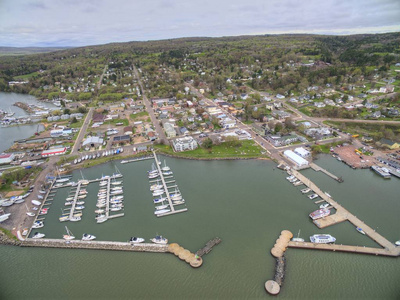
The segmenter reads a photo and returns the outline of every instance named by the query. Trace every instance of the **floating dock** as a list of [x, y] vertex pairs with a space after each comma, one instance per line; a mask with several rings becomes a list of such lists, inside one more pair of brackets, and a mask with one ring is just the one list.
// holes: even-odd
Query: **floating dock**
[[175, 209], [169, 193], [167, 183], [171, 182], [171, 183], [175, 182], [175, 180], [167, 182], [166, 182], [161, 170], [159, 162], [155, 152], [153, 150], [153, 153], [157, 169], [163, 185], [171, 211], [162, 214], [158, 214], [157, 217], [160, 217], [174, 214], [184, 212], [185, 212], [189, 209], [185, 208], [177, 210]]
[[204, 255], [209, 253], [212, 249], [212, 248], [220, 243], [221, 243], [222, 240], [220, 238], [216, 237], [208, 242], [207, 243], [203, 248], [199, 249], [196, 253], [197, 256], [202, 257]]

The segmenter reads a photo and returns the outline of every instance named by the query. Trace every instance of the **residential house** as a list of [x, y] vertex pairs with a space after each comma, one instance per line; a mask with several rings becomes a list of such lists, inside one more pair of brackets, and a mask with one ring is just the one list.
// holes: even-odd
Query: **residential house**
[[391, 140], [383, 138], [377, 143], [377, 144], [382, 147], [384, 147], [392, 150], [394, 149], [398, 149], [400, 146], [400, 144]]
[[272, 115], [277, 119], [282, 120], [287, 118], [291, 116], [289, 112], [278, 110], [276, 110], [272, 112]]
[[314, 102], [314, 106], [318, 108], [322, 108], [326, 106], [326, 104], [322, 102]]
[[221, 125], [223, 128], [227, 129], [236, 127], [236, 121], [229, 118], [226, 118], [222, 120]]
[[131, 126], [126, 126], [126, 128], [125, 126], [123, 130], [124, 134], [125, 135], [132, 135], [133, 133], [133, 127]]
[[93, 123], [105, 122], [104, 121], [105, 117], [106, 116], [100, 113], [94, 113], [92, 119]]
[[119, 136], [114, 136], [113, 139], [112, 143], [113, 145], [116, 144], [123, 144], [130, 143], [131, 139], [130, 135], [123, 135]]
[[177, 134], [175, 129], [173, 125], [170, 123], [164, 123], [164, 129], [168, 138], [176, 137]]
[[180, 134], [183, 135], [188, 135], [189, 133], [188, 129], [185, 127], [181, 127], [179, 130]]

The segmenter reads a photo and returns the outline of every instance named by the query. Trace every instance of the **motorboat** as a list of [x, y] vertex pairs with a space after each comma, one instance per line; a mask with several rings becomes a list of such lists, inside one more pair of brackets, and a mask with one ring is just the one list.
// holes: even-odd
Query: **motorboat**
[[11, 213], [8, 213], [0, 215], [0, 223], [4, 221], [5, 221], [10, 217]]
[[114, 196], [110, 198], [110, 201], [121, 200], [125, 199], [123, 198], [125, 197], [120, 195], [118, 196]]
[[40, 212], [38, 213], [41, 215], [47, 214], [48, 212], [48, 208], [42, 208]]
[[169, 204], [164, 204], [166, 205], [161, 205], [154, 207], [157, 209], [155, 210], [160, 210], [165, 209], [169, 207]]
[[163, 171], [162, 174], [168, 176], [169, 175], [173, 175], [173, 172], [171, 171]]
[[316, 193], [309, 195], [308, 198], [311, 199], [311, 200], [319, 197], [318, 194], [314, 194]]
[[158, 184], [152, 184], [154, 185], [150, 186], [150, 191], [153, 191], [158, 190], [163, 188], [163, 185], [161, 185], [157, 183]]
[[325, 208], [329, 207], [330, 204], [328, 203], [324, 203], [326, 204], [322, 204], [318, 207], [322, 209]]
[[111, 191], [110, 194], [113, 195], [118, 195], [123, 193], [123, 191], [121, 190], [117, 190], [115, 191]]
[[160, 244], [166, 244], [168, 243], [168, 239], [165, 238], [161, 236], [158, 235], [154, 238], [150, 239], [153, 243]]
[[36, 231], [32, 237], [33, 239], [37, 239], [45, 237], [45, 234], [37, 232]]
[[116, 187], [112, 187], [111, 189], [112, 191], [121, 190], [123, 189], [123, 187], [117, 186]]
[[106, 211], [103, 209], [98, 209], [94, 211], [96, 212], [94, 213], [99, 214], [103, 213]]
[[182, 198], [182, 200], [173, 201], [173, 204], [176, 205], [180, 205], [185, 203], [185, 202]]
[[1, 204], [1, 206], [6, 207], [10, 206], [14, 204], [14, 200], [10, 199], [9, 200], [3, 201]]
[[70, 201], [74, 200], [74, 197], [68, 197], [67, 196], [66, 201]]
[[302, 189], [301, 192], [302, 193], [304, 194], [309, 192], [312, 190], [309, 188], [304, 188], [306, 189]]
[[73, 204], [73, 201], [68, 201], [63, 204], [66, 206], [68, 206]]
[[96, 236], [86, 233], [85, 232], [82, 236], [82, 240], [84, 241], [88, 241], [96, 239]]
[[136, 237], [131, 237], [129, 241], [129, 242], [133, 244], [137, 243], [141, 243], [145, 241], [145, 240], [144, 238]]
[[157, 210], [153, 213], [156, 215], [158, 215], [166, 213], [172, 211], [169, 209], [164, 209], [160, 210]]
[[32, 226], [32, 228], [38, 229], [36, 228], [42, 228], [44, 225], [43, 221], [35, 221]]
[[78, 216], [74, 214], [74, 215], [68, 220], [73, 222], [80, 221], [81, 220], [81, 216]]
[[57, 183], [62, 183], [66, 182], [70, 180], [70, 178], [59, 178], [61, 179], [57, 179], [56, 182]]
[[79, 201], [75, 203], [77, 204], [75, 205], [82, 205], [86, 203], [83, 201]]
[[153, 173], [155, 174], [149, 174], [148, 177], [149, 179], [153, 179], [158, 177], [160, 175], [157, 173]]
[[361, 227], [356, 227], [356, 230], [360, 233], [364, 235], [366, 234]]
[[167, 200], [167, 198], [163, 197], [159, 197], [161, 198], [157, 198], [152, 201], [156, 204], [158, 203], [161, 203]]
[[97, 223], [102, 223], [108, 220], [109, 219], [105, 216], [98, 218], [96, 220]]
[[329, 209], [325, 208], [321, 209], [320, 209], [313, 212], [308, 215], [314, 220], [321, 218], [323, 218], [330, 215], [330, 213], [331, 213]]
[[153, 192], [152, 195], [153, 197], [160, 196], [164, 194], [164, 190], [157, 190]]
[[81, 210], [85, 208], [86, 207], [82, 205], [79, 205], [75, 206], [76, 211], [77, 210]]
[[112, 207], [111, 206], [110, 211], [118, 211], [122, 210], [122, 207]]
[[23, 229], [21, 234], [24, 236], [26, 236], [28, 234], [29, 230], [29, 228], [25, 228]]
[[111, 185], [121, 185], [122, 183], [122, 181], [115, 181], [111, 182]]
[[395, 242], [396, 247], [397, 246], [400, 246], [400, 240], [399, 240]]
[[13, 198], [14, 204], [16, 204], [23, 203], [25, 200], [23, 196], [17, 196]]
[[31, 217], [35, 216], [35, 213], [31, 212], [26, 212], [26, 216], [27, 215]]
[[75, 239], [75, 236], [73, 236], [72, 232], [69, 230], [67, 226], [65, 226], [65, 227], [67, 234], [63, 235], [63, 239], [67, 240], [71, 240]]
[[80, 195], [76, 198], [81, 199], [83, 199], [87, 197], [87, 195]]
[[41, 195], [38, 195], [37, 198], [43, 200], [45, 198]]
[[310, 236], [310, 241], [313, 243], [318, 243], [322, 244], [333, 243], [336, 241], [336, 238], [335, 238], [329, 234], [316, 234], [312, 236]]

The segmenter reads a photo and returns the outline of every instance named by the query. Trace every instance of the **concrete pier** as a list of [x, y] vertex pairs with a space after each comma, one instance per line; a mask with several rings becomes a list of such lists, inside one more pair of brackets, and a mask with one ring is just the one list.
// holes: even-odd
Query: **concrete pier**
[[337, 176], [331, 173], [323, 168], [319, 166], [314, 163], [310, 163], [310, 167], [315, 171], [320, 171], [324, 173], [330, 177], [334, 179], [339, 182], [343, 182], [343, 179], [341, 177], [337, 177]]
[[[324, 218], [320, 219], [314, 220], [314, 224], [315, 224], [320, 228], [324, 228], [344, 221], [348, 221], [352, 223], [355, 227], [359, 227], [363, 229], [367, 236], [383, 247], [386, 251], [382, 252], [378, 251], [378, 255], [385, 255], [383, 253], [390, 253], [391, 256], [400, 256], [400, 247], [397, 247], [392, 243], [378, 233], [372, 228], [359, 219], [338, 203], [321, 191], [318, 186], [317, 186], [306, 177], [297, 171], [295, 170], [291, 170], [292, 174], [296, 176], [300, 180], [308, 187], [310, 188], [324, 200], [336, 209], [336, 213]], [[351, 248], [346, 248], [348, 252], [352, 252], [348, 249], [353, 249], [355, 253], [361, 251], [351, 246], [347, 246]], [[319, 249], [324, 247], [335, 246], [333, 245], [324, 245], [326, 246], [311, 247], [314, 249]], [[292, 241], [288, 246], [291, 246]], [[375, 252], [371, 254], [376, 254]], [[382, 249], [375, 249], [380, 250]]]

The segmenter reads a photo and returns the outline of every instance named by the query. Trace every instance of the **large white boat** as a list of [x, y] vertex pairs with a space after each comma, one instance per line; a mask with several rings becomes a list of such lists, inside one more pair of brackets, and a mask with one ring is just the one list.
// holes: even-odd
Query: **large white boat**
[[376, 166], [377, 165], [373, 165], [372, 167], [371, 165], [371, 169], [377, 173], [377, 174], [381, 176], [385, 179], [389, 179], [391, 178], [391, 174], [390, 174], [389, 170], [385, 169], [387, 168]]
[[37, 239], [45, 237], [45, 234], [37, 232], [36, 231], [32, 237], [33, 239]]
[[102, 223], [108, 220], [108, 218], [104, 216], [104, 217], [97, 218], [96, 221], [98, 223]]
[[69, 220], [69, 221], [76, 222], [81, 220], [81, 216], [73, 215], [75, 216], [72, 216]]
[[37, 206], [41, 205], [41, 202], [37, 200], [32, 200], [31, 203]]
[[82, 237], [83, 242], [84, 241], [88, 241], [96, 239], [96, 236], [90, 234], [84, 233]]
[[145, 240], [144, 238], [136, 237], [131, 237], [129, 241], [129, 242], [133, 244], [137, 243], [141, 243], [145, 241]]
[[168, 243], [168, 239], [165, 238], [161, 236], [158, 235], [154, 238], [150, 239], [153, 243], [160, 244], [166, 244]]
[[310, 241], [313, 243], [322, 243], [320, 244], [334, 243], [336, 240], [336, 238], [335, 238], [329, 234], [316, 234], [312, 236], [310, 236]]
[[312, 190], [309, 188], [304, 188], [306, 189], [302, 189], [301, 192], [302, 193], [304, 194], [309, 192]]
[[70, 180], [70, 178], [59, 178], [61, 179], [57, 179], [56, 182], [57, 183], [61, 183], [66, 182]]
[[153, 201], [155, 204], [160, 203], [161, 203], [167, 200], [167, 198], [163, 197], [159, 197], [161, 198], [154, 199]]
[[329, 215], [330, 215], [330, 210], [326, 208], [322, 208], [324, 209], [320, 209], [313, 212], [308, 215], [314, 220], [325, 217]]
[[62, 222], [68, 221], [69, 220], [69, 216], [67, 215], [65, 216], [63, 216], [59, 217], [59, 221]]
[[66, 225], [65, 227], [67, 234], [63, 235], [63, 239], [67, 240], [71, 240], [75, 239], [75, 237], [70, 231], [67, 227]]
[[164, 190], [156, 190], [152, 193], [153, 197], [160, 196], [164, 194]]
[[150, 191], [153, 191], [158, 190], [163, 188], [163, 185], [159, 184], [158, 185], [158, 181], [157, 184], [154, 184], [150, 186]]

